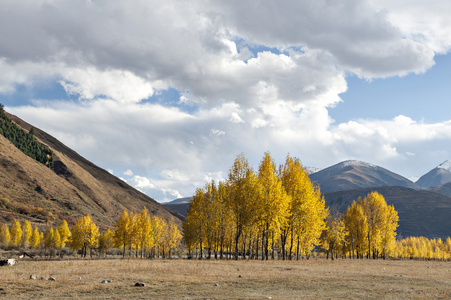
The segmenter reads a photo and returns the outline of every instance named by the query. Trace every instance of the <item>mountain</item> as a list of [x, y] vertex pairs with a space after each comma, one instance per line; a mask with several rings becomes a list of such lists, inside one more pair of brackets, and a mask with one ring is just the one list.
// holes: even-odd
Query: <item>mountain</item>
[[306, 167], [306, 169], [309, 175], [317, 172], [323, 169], [320, 168], [312, 167]]
[[163, 203], [163, 207], [164, 206], [172, 211], [179, 213], [183, 216], [186, 217], [189, 206], [189, 202], [191, 201], [193, 197], [186, 197], [184, 198], [179, 198], [169, 202], [165, 203]]
[[417, 185], [424, 188], [429, 188], [434, 186], [438, 186], [451, 182], [451, 161], [447, 160], [438, 166], [419, 178], [416, 182]]
[[181, 204], [188, 203], [193, 199], [192, 195], [191, 197], [178, 198], [169, 202], [168, 202], [162, 204], [166, 205]]
[[34, 132], [35, 139], [50, 149], [53, 154], [52, 161], [53, 169], [26, 155], [1, 134], [0, 137], [0, 221], [9, 222], [14, 218], [22, 220], [26, 219], [35, 224], [56, 223], [60, 220], [65, 219], [70, 223], [83, 215], [90, 214], [99, 226], [112, 226], [118, 219], [124, 209], [137, 212], [146, 207], [151, 215], [159, 215], [168, 220], [173, 219], [178, 225], [184, 217], [179, 214], [172, 212], [151, 198], [130, 186], [125, 182], [87, 160], [60, 142], [55, 138], [41, 130], [33, 127], [16, 116], [7, 114], [12, 121], [19, 127], [27, 132]]
[[334, 192], [324, 194], [326, 205], [336, 209], [343, 214], [349, 206], [360, 197], [364, 198], [369, 192], [376, 191], [383, 195], [386, 201], [389, 205], [393, 205], [398, 212], [399, 220], [399, 226], [397, 230], [398, 237], [417, 236], [424, 236], [430, 238], [445, 238], [451, 235], [451, 230], [451, 197], [424, 190], [418, 190], [397, 186], [383, 187], [359, 189], [353, 190]]
[[322, 193], [329, 192], [358, 189], [363, 188], [387, 186], [399, 186], [418, 189], [418, 186], [409, 180], [401, 176], [383, 168], [369, 163], [353, 160], [348, 160], [324, 169], [310, 175], [310, 179], [319, 185]]

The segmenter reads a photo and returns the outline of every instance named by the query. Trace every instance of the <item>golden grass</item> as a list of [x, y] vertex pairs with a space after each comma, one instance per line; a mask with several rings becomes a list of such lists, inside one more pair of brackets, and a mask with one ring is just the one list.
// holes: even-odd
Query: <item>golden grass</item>
[[[111, 259], [104, 260], [31, 261], [23, 260], [13, 267], [0, 267], [0, 298], [5, 299], [205, 299], [297, 299], [301, 298], [404, 299], [424, 299], [451, 298], [451, 276], [450, 263], [433, 261], [336, 260], [314, 259], [299, 261], [239, 261], [157, 260]], [[29, 279], [32, 273], [47, 279], [51, 276], [55, 277], [56, 281]], [[134, 287], [137, 282], [145, 283], [145, 287]], [[103, 279], [113, 281], [110, 283], [100, 284]]]

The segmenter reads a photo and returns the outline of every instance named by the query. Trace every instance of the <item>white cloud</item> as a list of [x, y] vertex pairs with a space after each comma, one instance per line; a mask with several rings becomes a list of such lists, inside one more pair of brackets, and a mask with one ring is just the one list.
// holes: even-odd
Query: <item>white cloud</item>
[[[321, 167], [349, 158], [365, 159], [374, 163], [392, 163], [400, 169], [402, 164], [414, 160], [430, 161], [432, 156], [444, 157], [449, 147], [450, 122], [428, 124], [401, 115], [391, 120], [355, 120], [336, 125], [327, 111], [341, 103], [340, 95], [348, 90], [346, 75], [353, 74], [370, 79], [424, 72], [433, 65], [435, 53], [447, 53], [451, 49], [450, 24], [451, 5], [446, 2], [349, 0], [343, 1], [265, 1], [264, 5], [257, 1], [150, 1], [80, 2], [44, 1], [5, 1], [0, 12], [0, 93], [13, 95], [19, 87], [34, 89], [45, 83], [60, 82], [67, 93], [79, 96], [81, 102], [35, 100], [30, 106], [8, 107], [10, 111], [52, 134], [84, 156], [99, 165], [131, 177], [127, 182], [160, 200], [189, 195], [207, 180], [224, 178], [236, 155], [243, 151], [255, 168], [265, 151], [270, 150], [277, 162], [282, 163], [287, 153], [306, 159], [305, 164]], [[142, 100], [171, 88], [180, 92], [178, 99], [157, 104]]]
[[127, 170], [123, 173], [123, 174], [127, 176], [133, 176], [133, 172], [129, 169]]
[[224, 131], [217, 129], [211, 129], [210, 131], [210, 135], [213, 136], [224, 136], [226, 134], [225, 131]]

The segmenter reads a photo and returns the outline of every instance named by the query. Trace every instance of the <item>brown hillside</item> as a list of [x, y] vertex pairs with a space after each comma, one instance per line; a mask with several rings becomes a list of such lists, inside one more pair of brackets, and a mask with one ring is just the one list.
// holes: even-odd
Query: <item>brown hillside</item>
[[[169, 210], [151, 198], [131, 187], [123, 181], [85, 159], [50, 135], [41, 130], [35, 128], [35, 137], [54, 152], [54, 171], [48, 168], [24, 154], [0, 134], [0, 221], [9, 222], [12, 218], [21, 219], [28, 219], [35, 223], [56, 222], [60, 219], [66, 219], [70, 222], [83, 215], [90, 214], [99, 225], [110, 226], [114, 224], [124, 209], [131, 211], [139, 211], [147, 207], [151, 215], [159, 215], [166, 219], [174, 219], [179, 225], [182, 216]], [[32, 126], [14, 115], [8, 115], [16, 124], [28, 132]]]

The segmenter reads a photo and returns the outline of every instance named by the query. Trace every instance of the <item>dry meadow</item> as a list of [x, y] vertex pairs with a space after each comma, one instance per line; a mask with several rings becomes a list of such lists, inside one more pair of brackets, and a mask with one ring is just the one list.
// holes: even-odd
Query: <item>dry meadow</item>
[[[44, 261], [20, 260], [17, 265], [0, 267], [0, 298], [5, 299], [171, 299], [292, 299], [315, 298], [388, 299], [451, 299], [451, 263], [434, 261], [382, 260], [337, 260], [333, 261], [319, 258], [313, 258], [309, 260], [295, 261], [263, 261], [171, 260], [110, 259], [100, 260], [66, 260]], [[36, 280], [29, 279], [34, 273], [40, 278]], [[100, 283], [104, 280], [111, 280], [111, 283]], [[134, 286], [139, 282], [146, 286]], [[55, 281], [47, 280], [54, 276]]]

